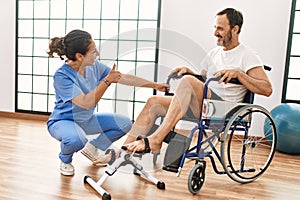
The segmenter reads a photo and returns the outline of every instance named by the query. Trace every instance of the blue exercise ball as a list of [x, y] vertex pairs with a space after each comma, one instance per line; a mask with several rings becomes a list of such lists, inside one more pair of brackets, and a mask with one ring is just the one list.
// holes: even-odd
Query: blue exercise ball
[[[276, 149], [281, 152], [289, 154], [300, 154], [300, 104], [292, 103], [287, 103], [285, 104], [281, 104], [272, 109], [271, 112], [270, 112], [274, 120], [275, 125], [277, 134], [277, 142]], [[268, 131], [270, 131], [270, 129], [269, 120], [267, 119], [264, 124], [264, 131], [266, 136], [268, 136]]]

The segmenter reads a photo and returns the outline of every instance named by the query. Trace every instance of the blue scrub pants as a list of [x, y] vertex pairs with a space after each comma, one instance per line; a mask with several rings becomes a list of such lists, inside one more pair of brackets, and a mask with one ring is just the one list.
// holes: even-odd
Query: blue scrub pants
[[72, 162], [72, 158], [74, 153], [80, 150], [84, 147], [88, 140], [86, 135], [90, 135], [99, 134], [99, 136], [91, 141], [91, 144], [102, 150], [106, 150], [112, 143], [119, 139], [127, 133], [131, 128], [132, 124], [130, 119], [122, 115], [111, 113], [95, 113], [91, 119], [83, 123], [77, 123], [73, 121], [69, 120], [61, 120], [54, 123], [47, 128], [52, 137], [56, 139], [61, 142], [61, 152], [59, 153], [59, 157], [63, 163], [68, 163]]

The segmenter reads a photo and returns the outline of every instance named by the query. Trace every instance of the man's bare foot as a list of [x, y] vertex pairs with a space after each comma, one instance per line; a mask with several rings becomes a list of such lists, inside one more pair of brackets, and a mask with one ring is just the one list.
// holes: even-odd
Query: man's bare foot
[[103, 155], [99, 155], [96, 159], [95, 157], [92, 161], [93, 163], [93, 165], [98, 166], [106, 166], [108, 164], [112, 157], [111, 154], [107, 154]]
[[[162, 144], [162, 142], [155, 142], [153, 138], [149, 137], [148, 139], [146, 138], [139, 139], [135, 141], [124, 145], [125, 146], [127, 147], [127, 150], [134, 152], [151, 152], [155, 153], [160, 151]], [[149, 151], [147, 151], [147, 149], [148, 147]], [[148, 140], [148, 145], [147, 143]]]

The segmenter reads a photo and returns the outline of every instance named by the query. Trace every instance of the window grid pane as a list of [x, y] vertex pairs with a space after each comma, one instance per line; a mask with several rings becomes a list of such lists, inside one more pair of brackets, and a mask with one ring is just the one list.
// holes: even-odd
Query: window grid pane
[[300, 28], [299, 24], [300, 20], [300, 1], [298, 0], [293, 0], [292, 2], [291, 19], [289, 34], [289, 38], [287, 52], [284, 80], [282, 96], [282, 102], [285, 103], [300, 103], [300, 97], [297, 86], [299, 86], [300, 80], [299, 66], [300, 62], [300, 49], [298, 43], [299, 45], [300, 39]]
[[[155, 67], [157, 67], [157, 48], [157, 37], [156, 32], [160, 19], [159, 12], [161, 0], [63, 0], [18, 0], [17, 27], [17, 72], [16, 111], [21, 112], [29, 112], [45, 114], [49, 114], [53, 110], [55, 98], [55, 94], [53, 86], [53, 75], [57, 68], [61, 66], [63, 62], [58, 58], [53, 58], [49, 59], [46, 52], [47, 51], [49, 39], [56, 36], [63, 36], [70, 31], [74, 29], [83, 29], [91, 33], [100, 51], [100, 61], [106, 65], [111, 66], [115, 63], [118, 69], [123, 73], [127, 73], [144, 77], [149, 80], [156, 80]], [[153, 90], [117, 85], [107, 91], [97, 107], [97, 110], [115, 112], [129, 115], [134, 119], [136, 114], [140, 111], [140, 106], [135, 106], [136, 102], [140, 105], [144, 103], [149, 96], [153, 94]]]

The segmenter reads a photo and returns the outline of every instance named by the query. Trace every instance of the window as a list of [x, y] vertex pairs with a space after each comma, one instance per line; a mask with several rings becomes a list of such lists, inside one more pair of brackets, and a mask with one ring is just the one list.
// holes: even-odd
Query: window
[[[150, 80], [156, 81], [157, 77], [156, 71], [158, 58], [157, 47], [158, 36], [157, 31], [159, 26], [160, 14], [160, 0], [48, 0], [17, 0], [17, 37], [16, 88], [16, 112], [26, 112], [48, 114], [53, 110], [55, 98], [53, 86], [53, 73], [64, 63], [58, 58], [48, 58], [47, 51], [49, 39], [56, 36], [63, 36], [70, 31], [74, 29], [83, 29], [91, 33], [100, 51], [100, 61], [106, 65], [111, 66], [115, 63], [117, 64], [117, 69], [124, 73], [132, 74], [144, 77]], [[137, 88], [119, 85], [114, 87], [110, 87], [103, 98], [99, 103], [97, 109], [103, 111], [116, 112], [131, 115], [133, 119], [140, 110], [147, 98], [153, 94], [153, 89]]]
[[290, 22], [289, 38], [287, 52], [286, 63], [283, 88], [282, 98], [282, 102], [285, 103], [300, 103], [300, 94], [298, 89], [300, 82], [300, 26], [300, 1], [294, 0], [292, 2], [292, 6]]

